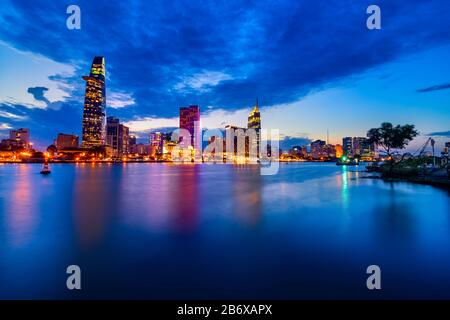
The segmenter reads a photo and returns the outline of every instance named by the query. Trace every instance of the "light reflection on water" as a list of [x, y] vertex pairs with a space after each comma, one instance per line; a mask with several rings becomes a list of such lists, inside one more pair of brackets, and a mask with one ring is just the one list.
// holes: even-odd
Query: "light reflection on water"
[[[141, 164], [107, 165], [92, 164], [52, 165], [52, 175], [45, 177], [39, 175], [40, 165], [8, 165], [0, 167], [0, 276], [1, 298], [74, 298], [73, 293], [65, 290], [65, 266], [77, 263], [82, 267], [86, 289], [76, 297], [125, 298], [247, 298], [374, 297], [365, 287], [365, 269], [370, 263], [382, 266], [384, 288], [381, 298], [436, 297], [449, 297], [450, 271], [450, 199], [448, 191], [426, 186], [366, 179], [356, 169], [326, 164], [280, 164], [280, 173], [273, 176], [260, 176], [258, 166]], [[426, 284], [428, 291], [420, 290]]]

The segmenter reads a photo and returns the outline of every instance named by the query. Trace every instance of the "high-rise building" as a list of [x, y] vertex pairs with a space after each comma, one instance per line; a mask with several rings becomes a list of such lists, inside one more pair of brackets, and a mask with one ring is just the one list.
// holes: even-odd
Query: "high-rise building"
[[353, 156], [357, 155], [363, 157], [371, 157], [373, 156], [374, 148], [373, 144], [369, 143], [367, 138], [365, 137], [353, 137]]
[[303, 157], [302, 150], [302, 146], [293, 146], [290, 151], [291, 154], [297, 157]]
[[130, 149], [129, 148], [129, 127], [126, 126], [122, 124], [120, 124], [119, 127], [119, 137], [120, 135], [119, 144], [119, 154], [124, 155], [129, 154]]
[[253, 129], [256, 131], [256, 135], [257, 139], [256, 141], [257, 147], [257, 149], [256, 147], [258, 159], [259, 158], [260, 148], [260, 140], [261, 138], [260, 134], [261, 128], [261, 119], [258, 102], [257, 98], [256, 103], [256, 104], [252, 110], [248, 117], [248, 126], [247, 124], [248, 129]]
[[343, 150], [343, 155], [348, 156], [352, 156], [353, 154], [353, 148], [352, 137], [344, 137], [343, 140], [342, 148]]
[[130, 135], [128, 141], [128, 145], [130, 151], [137, 143], [137, 140], [135, 135]]
[[129, 153], [129, 128], [120, 123], [119, 119], [115, 117], [108, 117], [106, 127], [106, 145], [112, 148], [112, 157], [121, 157]]
[[328, 157], [328, 154], [326, 146], [326, 141], [320, 140], [316, 140], [312, 142], [311, 143], [311, 155], [313, 159], [319, 159], [323, 158]]
[[251, 148], [255, 146], [250, 144], [250, 141], [255, 141], [257, 138], [255, 133], [247, 129], [249, 128], [241, 128], [236, 126], [230, 125], [225, 126], [226, 136], [224, 146], [225, 156], [227, 160], [235, 161], [239, 162], [249, 160], [249, 158], [254, 158], [256, 150]]
[[30, 146], [30, 130], [26, 128], [20, 128], [18, 129], [10, 130], [10, 140], [14, 140], [21, 144], [23, 144], [24, 147], [28, 149]]
[[75, 135], [59, 133], [56, 140], [55, 139], [55, 144], [58, 150], [61, 150], [65, 148], [77, 148], [79, 145], [79, 137]]
[[336, 147], [337, 146], [330, 144], [326, 144], [326, 145], [323, 150], [324, 152], [325, 157], [324, 158], [332, 159], [336, 158], [336, 152], [337, 154]]
[[154, 133], [150, 133], [150, 137], [149, 141], [153, 152], [151, 153], [154, 155], [161, 155], [163, 152], [163, 134], [160, 132], [152, 132]]
[[84, 106], [82, 130], [82, 146], [87, 148], [103, 146], [105, 143], [105, 128], [106, 106], [105, 83], [105, 64], [104, 57], [98, 56], [94, 58], [91, 68], [89, 76], [83, 76], [83, 78], [86, 82], [86, 86]]
[[[187, 107], [180, 107], [180, 129], [186, 129], [190, 134], [191, 141], [184, 145], [186, 146], [192, 146], [195, 151], [196, 156], [201, 155], [202, 149], [202, 136], [200, 120], [200, 110], [199, 106], [194, 105]], [[179, 141], [182, 142], [182, 139]], [[183, 143], [186, 143], [184, 140]]]

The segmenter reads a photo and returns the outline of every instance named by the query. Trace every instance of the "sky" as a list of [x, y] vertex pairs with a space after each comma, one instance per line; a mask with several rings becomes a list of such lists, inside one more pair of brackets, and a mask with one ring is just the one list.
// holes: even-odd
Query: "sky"
[[[200, 105], [203, 128], [222, 128], [227, 124], [245, 126], [248, 114], [258, 97], [261, 110], [262, 126], [267, 129], [279, 129], [284, 145], [307, 144], [310, 140], [327, 138], [328, 130], [330, 143], [341, 143], [343, 136], [364, 136], [368, 130], [385, 122], [397, 124], [414, 124], [421, 134], [408, 148], [413, 152], [431, 135], [439, 148], [450, 139], [450, 37], [449, 0], [407, 0], [388, 1], [375, 0], [217, 1], [100, 1], [0, 0], [0, 138], [5, 138], [11, 128], [28, 127], [36, 146], [46, 148], [60, 132], [80, 135], [85, 85], [82, 76], [88, 74], [94, 56], [104, 56], [107, 70], [107, 116], [118, 116], [143, 142], [147, 139], [149, 130], [178, 127], [179, 106]], [[381, 30], [370, 30], [366, 27], [367, 7], [376, 3], [381, 9]], [[66, 26], [67, 6], [77, 4], [81, 10], [81, 30], [69, 30]]]

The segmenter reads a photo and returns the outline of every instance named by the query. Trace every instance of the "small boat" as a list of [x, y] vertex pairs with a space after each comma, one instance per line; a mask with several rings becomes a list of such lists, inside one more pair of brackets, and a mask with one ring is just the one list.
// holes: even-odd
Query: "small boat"
[[352, 166], [356, 165], [357, 166], [359, 165], [359, 161], [356, 159], [350, 159], [346, 157], [343, 157], [337, 160], [336, 165], [341, 166]]
[[48, 162], [45, 162], [43, 168], [40, 173], [44, 175], [47, 175], [51, 173], [51, 170], [49, 168]]

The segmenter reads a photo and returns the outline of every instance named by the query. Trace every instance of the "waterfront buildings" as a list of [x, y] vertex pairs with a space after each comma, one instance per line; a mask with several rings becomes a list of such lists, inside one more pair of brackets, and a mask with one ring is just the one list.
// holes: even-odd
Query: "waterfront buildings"
[[250, 131], [246, 128], [236, 127], [238, 126], [227, 125], [225, 128], [226, 134], [224, 148], [225, 155], [225, 159], [229, 161], [239, 162], [243, 162], [247, 160], [251, 155], [252, 152], [254, 157], [256, 157], [256, 149], [255, 147], [253, 151], [249, 149], [252, 145], [256, 147], [256, 143], [251, 144], [250, 141], [256, 141], [257, 137], [255, 131]]
[[344, 137], [343, 140], [343, 154], [349, 157], [357, 157], [364, 158], [368, 160], [372, 159], [375, 155], [375, 150], [374, 145], [369, 143], [367, 137]]
[[342, 146], [343, 150], [343, 154], [346, 156], [352, 156], [353, 154], [353, 148], [352, 137], [344, 137], [342, 141], [343, 141]]
[[150, 133], [149, 139], [151, 151], [150, 154], [154, 157], [156, 157], [158, 155], [162, 155], [163, 153], [163, 134], [160, 132], [152, 132], [154, 133]]
[[17, 151], [25, 149], [27, 149], [27, 148], [24, 142], [20, 140], [12, 139], [3, 139], [0, 144], [0, 148], [1, 150], [10, 151]]
[[260, 153], [260, 143], [261, 135], [260, 137], [261, 131], [261, 117], [259, 109], [258, 100], [257, 98], [256, 103], [256, 104], [252, 110], [248, 117], [248, 123], [247, 128], [255, 130], [256, 134], [256, 148], [257, 156], [259, 159]]
[[12, 144], [12, 141], [16, 141], [16, 144], [22, 146], [26, 149], [30, 149], [30, 130], [26, 128], [18, 128], [20, 129], [16, 129], [10, 130], [9, 138], [10, 139]]
[[60, 150], [68, 148], [78, 148], [79, 144], [79, 137], [75, 135], [69, 134], [59, 133], [55, 141], [55, 145], [58, 151], [59, 150]]
[[343, 147], [341, 145], [337, 144], [335, 147], [335, 157], [339, 159], [340, 158], [344, 155]]
[[121, 124], [119, 119], [115, 117], [108, 117], [106, 127], [106, 144], [109, 148], [108, 156], [115, 158], [119, 158], [129, 153], [129, 129], [126, 125]]
[[132, 153], [132, 149], [133, 151], [136, 144], [137, 144], [137, 140], [135, 135], [130, 135], [128, 139], [128, 150], [131, 154]]
[[312, 142], [311, 141], [310, 147], [311, 145], [311, 155], [312, 159], [318, 160], [319, 159], [323, 159], [329, 156], [326, 148], [326, 142], [322, 140], [316, 140]]
[[91, 68], [89, 76], [82, 76], [86, 83], [82, 129], [82, 146], [86, 148], [100, 147], [105, 145], [105, 128], [106, 106], [105, 83], [105, 62], [104, 57], [98, 56], [94, 58]]
[[196, 105], [185, 107], [181, 107], [180, 110], [179, 125], [180, 129], [183, 129], [188, 131], [190, 135], [190, 141], [184, 141], [181, 135], [179, 142], [182, 143], [184, 148], [192, 147], [196, 158], [199, 156], [201, 157], [202, 149], [202, 135], [200, 117], [200, 108]]

